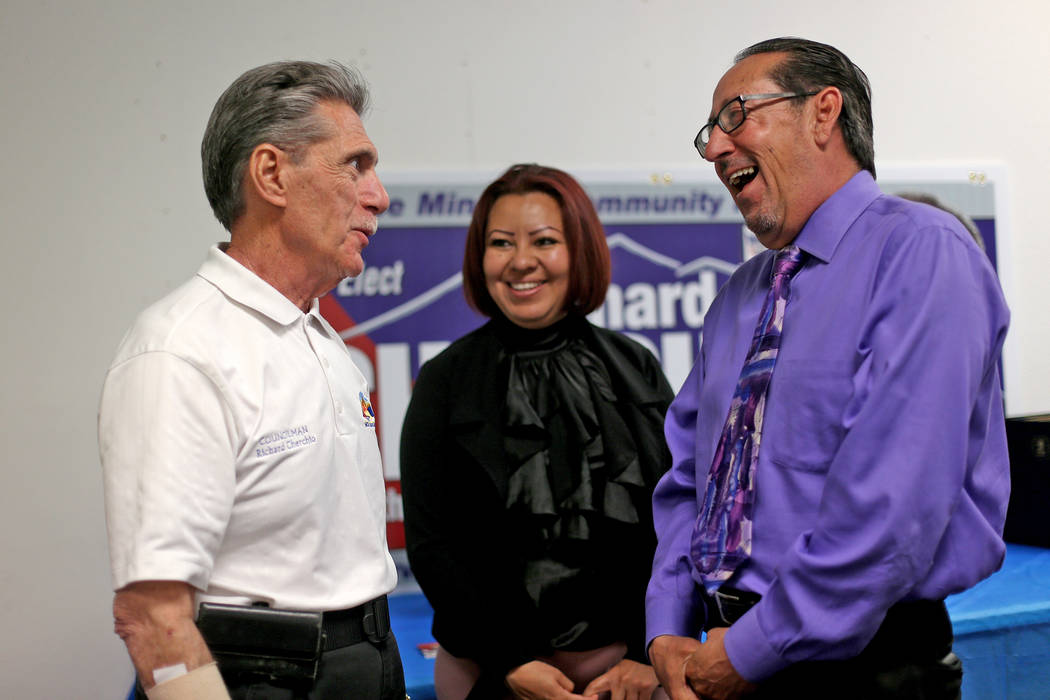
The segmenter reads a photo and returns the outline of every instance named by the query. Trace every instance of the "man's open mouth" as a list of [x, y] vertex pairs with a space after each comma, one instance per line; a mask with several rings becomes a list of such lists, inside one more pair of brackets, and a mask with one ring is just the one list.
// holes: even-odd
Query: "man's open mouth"
[[756, 177], [758, 170], [756, 166], [750, 166], [740, 169], [730, 174], [727, 180], [730, 186], [734, 191], [739, 192], [751, 181]]

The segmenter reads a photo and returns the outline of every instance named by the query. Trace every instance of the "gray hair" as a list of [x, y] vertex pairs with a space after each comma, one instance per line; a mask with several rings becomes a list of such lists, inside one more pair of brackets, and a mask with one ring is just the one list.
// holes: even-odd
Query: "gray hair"
[[204, 185], [208, 200], [218, 221], [228, 230], [244, 210], [242, 183], [251, 153], [261, 143], [270, 143], [290, 153], [294, 163], [301, 158], [305, 148], [329, 135], [326, 125], [315, 110], [322, 101], [332, 100], [345, 103], [361, 116], [367, 109], [370, 97], [366, 83], [357, 71], [334, 60], [326, 64], [304, 61], [280, 61], [248, 70], [233, 82], [220, 97], [212, 111], [202, 140], [201, 151]]
[[792, 37], [783, 37], [760, 42], [739, 52], [735, 58], [735, 63], [753, 55], [764, 53], [786, 53], [787, 57], [771, 70], [768, 77], [788, 92], [810, 92], [833, 86], [839, 89], [843, 97], [842, 109], [838, 119], [848, 150], [860, 167], [875, 176], [870, 84], [865, 73], [844, 54], [834, 47], [814, 41]]

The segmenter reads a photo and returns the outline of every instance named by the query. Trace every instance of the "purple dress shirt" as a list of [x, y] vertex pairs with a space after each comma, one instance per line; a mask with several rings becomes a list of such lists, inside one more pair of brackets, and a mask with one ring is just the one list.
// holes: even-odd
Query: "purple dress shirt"
[[[999, 568], [1005, 551], [1001, 536], [1009, 493], [1009, 473], [998, 363], [1010, 316], [993, 267], [954, 217], [939, 210], [883, 194], [866, 171], [859, 172], [815, 211], [794, 242], [810, 256], [793, 281], [777, 364], [767, 398], [762, 445], [757, 466], [752, 555], [726, 585], [762, 594], [762, 600], [730, 628], [724, 643], [735, 669], [748, 680], [758, 683], [794, 662], [855, 657], [873, 636], [889, 607], [900, 600], [941, 598], [970, 587]], [[689, 559], [690, 534], [703, 498], [702, 489], [767, 287], [774, 251], [766, 251], [743, 264], [721, 290], [706, 316], [700, 356], [667, 415], [665, 429], [674, 464], [654, 492], [654, 518], [659, 541], [646, 601], [647, 641], [664, 634], [697, 637], [706, 613], [699, 599], [700, 580]]]

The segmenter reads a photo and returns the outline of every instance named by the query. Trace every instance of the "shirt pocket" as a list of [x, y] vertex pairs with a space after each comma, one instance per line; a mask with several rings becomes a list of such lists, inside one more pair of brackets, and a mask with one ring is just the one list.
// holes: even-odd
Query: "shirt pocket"
[[779, 360], [775, 366], [765, 415], [761, 450], [767, 450], [772, 463], [781, 468], [807, 472], [822, 473], [826, 472], [846, 434], [843, 418], [848, 403], [853, 393], [852, 367], [847, 363], [821, 360]]

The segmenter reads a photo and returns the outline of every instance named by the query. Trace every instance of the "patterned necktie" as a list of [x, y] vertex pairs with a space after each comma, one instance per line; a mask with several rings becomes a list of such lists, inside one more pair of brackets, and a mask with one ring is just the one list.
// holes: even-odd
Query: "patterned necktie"
[[751, 521], [754, 498], [754, 476], [757, 465], [766, 395], [779, 349], [785, 308], [788, 302], [790, 279], [801, 266], [804, 254], [793, 244], [778, 251], [773, 264], [771, 284], [743, 367], [715, 453], [705, 489], [703, 508], [698, 515], [692, 538], [691, 557], [710, 595], [729, 578], [737, 567], [749, 558], [751, 550]]

